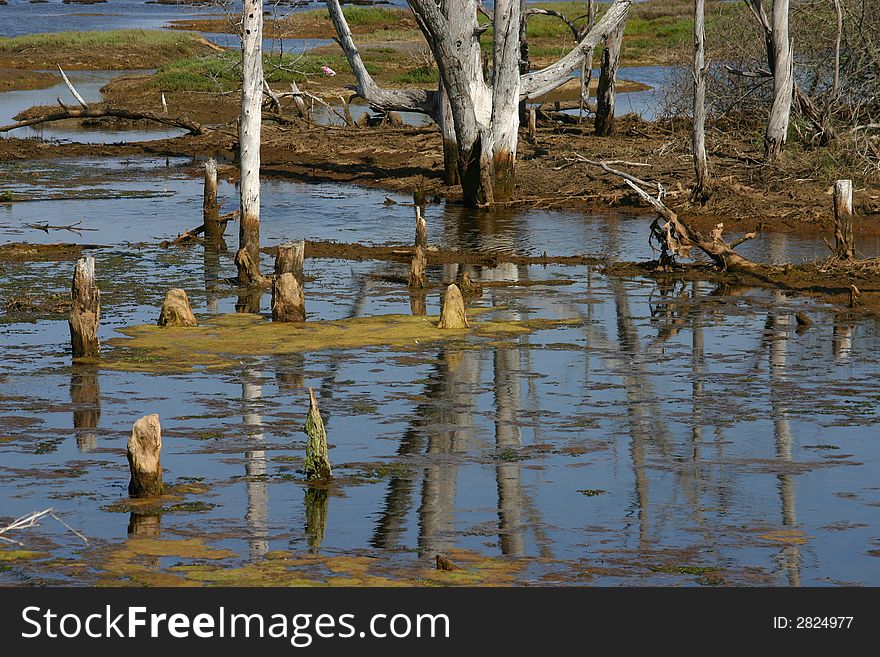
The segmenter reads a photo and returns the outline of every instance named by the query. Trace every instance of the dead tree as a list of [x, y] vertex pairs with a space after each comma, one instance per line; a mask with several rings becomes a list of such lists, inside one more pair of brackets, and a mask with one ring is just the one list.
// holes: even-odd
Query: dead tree
[[480, 38], [484, 31], [477, 23], [478, 0], [442, 0], [439, 7], [433, 0], [407, 0], [438, 64], [443, 93], [420, 89], [387, 90], [378, 86], [366, 70], [340, 6], [339, 0], [326, 0], [340, 43], [356, 79], [354, 90], [372, 106], [381, 111], [405, 111], [427, 114], [441, 126], [447, 162], [451, 159], [453, 135], [457, 168], [465, 203], [471, 206], [482, 206], [507, 199], [512, 192], [518, 136], [520, 102], [542, 97], [567, 81], [590, 51], [625, 20], [631, 0], [615, 0], [602, 17], [564, 57], [544, 69], [521, 74], [519, 70], [521, 6], [519, 0], [500, 0], [495, 3], [492, 52], [493, 62], [491, 80], [483, 72]]
[[619, 67], [624, 25], [622, 22], [619, 26], [605, 37], [605, 47], [603, 51], [601, 68], [597, 91], [597, 98], [595, 122], [595, 133], [600, 136], [608, 136], [613, 133], [615, 108], [615, 87], [617, 71]]
[[[592, 77], [594, 51], [590, 50], [585, 56], [581, 68], [580, 114], [589, 108], [589, 97], [590, 93], [589, 88]], [[587, 6], [586, 23], [582, 32], [578, 34], [579, 38], [588, 32], [592, 27], [595, 21], [596, 13], [596, 9], [594, 0], [587, 0]]]
[[243, 6], [241, 39], [243, 59], [243, 75], [239, 132], [240, 202], [239, 251], [235, 259], [238, 271], [238, 286], [262, 285], [267, 282], [260, 272], [260, 162], [261, 114], [263, 87], [262, 45], [263, 17], [263, 0], [244, 0]]
[[134, 423], [127, 447], [127, 456], [130, 467], [131, 477], [128, 489], [130, 495], [134, 497], [147, 497], [161, 495], [163, 491], [162, 469], [160, 459], [162, 445], [160, 421], [158, 414], [152, 414], [140, 418]]
[[95, 263], [94, 257], [86, 256], [77, 261], [72, 283], [72, 306], [69, 316], [69, 326], [73, 358], [97, 358], [99, 354], [98, 328], [100, 319], [100, 292], [96, 284]]
[[8, 132], [20, 128], [51, 122], [72, 119], [87, 119], [111, 117], [134, 121], [147, 120], [174, 127], [182, 128], [193, 135], [206, 135], [210, 130], [184, 116], [176, 117], [144, 111], [135, 111], [115, 107], [95, 106], [79, 109], [66, 106], [62, 106], [61, 110], [21, 119], [12, 124], [0, 126], [0, 132]]
[[791, 109], [794, 84], [792, 47], [789, 37], [789, 0], [774, 0], [772, 15], [773, 56], [772, 67], [774, 86], [773, 99], [765, 135], [765, 157], [768, 162], [774, 162], [784, 147], [787, 137]]
[[708, 164], [705, 141], [706, 108], [705, 103], [707, 67], [705, 61], [705, 0], [695, 0], [694, 9], [694, 60], [693, 67], [694, 95], [692, 137], [692, 145], [695, 174], [695, 184], [692, 194], [692, 199], [697, 202], [704, 203], [708, 196]]
[[852, 260], [854, 256], [853, 204], [852, 199], [853, 186], [852, 180], [837, 180], [834, 187], [834, 215], [835, 237], [835, 255], [839, 258], [846, 260]]

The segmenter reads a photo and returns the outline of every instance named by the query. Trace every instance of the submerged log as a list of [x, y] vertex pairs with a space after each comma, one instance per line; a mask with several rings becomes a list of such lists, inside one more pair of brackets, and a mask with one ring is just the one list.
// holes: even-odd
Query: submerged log
[[306, 318], [304, 303], [304, 295], [302, 287], [294, 274], [290, 272], [286, 272], [273, 280], [272, 293], [272, 320], [279, 322], [304, 322]]
[[187, 294], [183, 289], [176, 288], [168, 291], [163, 302], [157, 324], [159, 326], [182, 327], [196, 327], [198, 323], [191, 309]]
[[457, 285], [451, 284], [447, 288], [443, 295], [441, 313], [438, 328], [443, 329], [461, 329], [469, 326], [466, 315], [464, 301], [460, 290]]
[[158, 414], [150, 414], [139, 419], [134, 423], [127, 447], [127, 455], [131, 473], [131, 478], [128, 489], [130, 495], [134, 497], [148, 497], [162, 494], [163, 489], [162, 472], [160, 457], [162, 444], [161, 439], [161, 429]]
[[409, 275], [408, 287], [412, 289], [423, 289], [427, 287], [428, 283], [426, 274], [427, 258], [424, 247], [417, 246], [411, 262], [410, 274]]
[[305, 426], [305, 431], [308, 437], [304, 470], [308, 480], [328, 480], [332, 478], [332, 473], [329, 458], [326, 433], [313, 391], [310, 386], [309, 390], [310, 398], [310, 407]]
[[851, 180], [837, 180], [834, 187], [834, 202], [835, 250], [837, 257], [847, 260], [852, 260], [854, 255], [853, 209], [852, 200], [853, 185]]
[[174, 127], [178, 127], [186, 130], [193, 135], [203, 135], [209, 132], [206, 128], [185, 117], [175, 117], [143, 111], [133, 111], [120, 108], [108, 107], [90, 107], [86, 109], [77, 109], [64, 106], [61, 111], [54, 112], [28, 119], [23, 119], [11, 124], [0, 126], [0, 132], [8, 132], [23, 127], [37, 125], [48, 122], [81, 118], [85, 119], [110, 117], [136, 121], [141, 120], [148, 120]]
[[69, 325], [73, 358], [97, 358], [99, 354], [98, 328], [100, 317], [100, 292], [96, 284], [95, 265], [94, 257], [86, 256], [78, 260], [75, 269], [72, 285], [72, 306], [69, 317]]
[[218, 241], [222, 238], [225, 226], [221, 227], [217, 197], [218, 175], [216, 161], [212, 158], [205, 163], [203, 208], [203, 221], [205, 236], [209, 241]]

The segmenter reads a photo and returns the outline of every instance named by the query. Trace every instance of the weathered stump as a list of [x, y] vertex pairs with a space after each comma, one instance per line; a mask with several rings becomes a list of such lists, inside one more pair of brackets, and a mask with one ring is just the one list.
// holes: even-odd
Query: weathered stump
[[326, 433], [313, 391], [310, 386], [309, 390], [310, 398], [310, 407], [305, 426], [305, 431], [308, 437], [304, 470], [308, 480], [328, 480], [332, 478], [332, 473], [329, 458]]
[[834, 200], [835, 252], [838, 258], [849, 260], [854, 259], [854, 242], [852, 197], [853, 187], [851, 180], [837, 180], [834, 187]]
[[306, 318], [304, 303], [304, 295], [302, 287], [293, 273], [288, 272], [273, 280], [272, 292], [272, 320], [279, 322], [304, 322]]
[[428, 245], [428, 240], [427, 223], [422, 214], [420, 205], [416, 205], [416, 223], [415, 246], [427, 249]]
[[163, 302], [157, 324], [160, 326], [179, 327], [196, 327], [198, 323], [191, 309], [187, 294], [183, 289], [176, 288], [168, 291]]
[[162, 470], [160, 456], [162, 444], [161, 439], [161, 429], [158, 414], [150, 414], [139, 419], [134, 423], [127, 447], [127, 455], [131, 473], [131, 478], [128, 489], [130, 495], [134, 497], [147, 497], [159, 495], [163, 492]]
[[447, 288], [443, 295], [440, 319], [438, 324], [438, 328], [443, 329], [460, 329], [469, 327], [466, 315], [464, 301], [460, 290], [457, 285], [451, 284]]
[[79, 259], [76, 265], [72, 285], [72, 306], [69, 317], [69, 325], [73, 358], [97, 358], [99, 354], [98, 328], [100, 317], [100, 292], [96, 284], [95, 267], [94, 257], [88, 256]]
[[244, 248], [240, 248], [236, 254], [234, 260], [238, 270], [238, 283], [239, 287], [247, 287], [257, 285], [267, 285], [267, 280], [260, 272], [259, 267], [259, 263], [252, 258], [248, 249]]
[[411, 263], [408, 285], [410, 289], [423, 289], [427, 287], [428, 283], [426, 273], [427, 259], [425, 249], [420, 246], [417, 246], [413, 257]]
[[292, 273], [297, 279], [301, 286], [304, 281], [303, 267], [304, 259], [305, 240], [297, 242], [283, 244], [277, 247], [274, 271], [275, 276], [278, 277], [285, 273]]
[[222, 239], [225, 228], [225, 224], [221, 224], [219, 213], [219, 206], [217, 198], [218, 174], [216, 161], [212, 158], [205, 163], [203, 210], [203, 221], [205, 232], [205, 238], [210, 242], [217, 242]]

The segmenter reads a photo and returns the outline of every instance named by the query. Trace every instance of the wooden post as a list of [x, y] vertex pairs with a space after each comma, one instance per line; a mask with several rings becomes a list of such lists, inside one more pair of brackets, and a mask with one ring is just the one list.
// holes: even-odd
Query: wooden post
[[306, 451], [305, 472], [307, 480], [331, 480], [332, 475], [328, 452], [326, 432], [323, 423], [312, 388], [310, 386], [309, 390], [310, 398], [310, 407], [305, 426], [305, 431], [308, 437]]
[[537, 139], [536, 130], [536, 110], [533, 106], [528, 109], [528, 138], [531, 144], [535, 144]]
[[411, 262], [411, 266], [408, 285], [410, 288], [421, 289], [428, 287], [426, 272], [427, 259], [425, 250], [421, 246], [417, 246]]
[[216, 242], [222, 239], [225, 226], [222, 226], [219, 218], [219, 207], [217, 197], [218, 178], [217, 163], [212, 157], [205, 164], [203, 207], [203, 222], [205, 229], [205, 236], [208, 241], [212, 242]]
[[[263, 283], [260, 273], [260, 179], [261, 113], [263, 90], [262, 42], [263, 20], [263, 0], [243, 0], [242, 29], [243, 77], [239, 134], [240, 204], [239, 253], [236, 258], [239, 287]], [[247, 254], [248, 258], [240, 257], [242, 250]]]
[[854, 254], [853, 213], [852, 198], [853, 186], [851, 180], [837, 180], [834, 187], [834, 215], [836, 256], [842, 259], [853, 260]]
[[427, 223], [422, 214], [421, 208], [417, 203], [415, 207], [416, 211], [416, 223], [415, 246], [427, 249], [428, 243]]
[[304, 281], [303, 269], [305, 240], [300, 240], [302, 241], [283, 244], [277, 247], [274, 271], [275, 276], [278, 277], [285, 273], [293, 273], [298, 282], [302, 285]]
[[96, 284], [95, 261], [93, 257], [87, 256], [78, 260], [75, 269], [72, 285], [72, 306], [69, 317], [69, 325], [73, 358], [97, 358], [99, 354], [98, 327], [100, 318], [100, 292]]
[[304, 322], [306, 318], [305, 314], [303, 289], [294, 274], [290, 272], [286, 272], [273, 280], [272, 295], [272, 320], [279, 322]]
[[469, 327], [467, 320], [463, 298], [460, 290], [457, 285], [451, 284], [447, 288], [443, 295], [441, 313], [438, 328], [443, 329], [460, 329]]
[[187, 294], [183, 289], [176, 288], [168, 291], [163, 302], [157, 324], [160, 326], [181, 327], [194, 327], [198, 325], [197, 321], [191, 309]]
[[147, 497], [159, 495], [163, 492], [162, 470], [160, 456], [162, 444], [161, 439], [161, 429], [158, 414], [152, 414], [140, 418], [134, 423], [127, 447], [127, 455], [131, 473], [131, 478], [128, 489], [131, 496], [136, 497]]

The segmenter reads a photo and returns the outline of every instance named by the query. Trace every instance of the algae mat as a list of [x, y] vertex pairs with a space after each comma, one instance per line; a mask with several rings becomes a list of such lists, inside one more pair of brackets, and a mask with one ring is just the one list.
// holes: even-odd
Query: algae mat
[[296, 323], [277, 323], [257, 314], [227, 314], [213, 316], [198, 327], [161, 327], [153, 325], [140, 325], [117, 330], [126, 338], [112, 338], [105, 343], [112, 348], [102, 355], [101, 366], [108, 369], [155, 372], [187, 371], [198, 368], [224, 368], [238, 365], [240, 357], [308, 352], [332, 349], [359, 349], [375, 347], [392, 347], [404, 349], [419, 349], [428, 344], [444, 341], [463, 341], [470, 337], [487, 338], [528, 333], [536, 330], [578, 323], [582, 320], [471, 321], [471, 328], [458, 330], [437, 329], [437, 316], [384, 315], [343, 320]]

